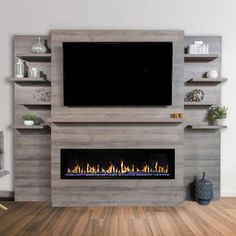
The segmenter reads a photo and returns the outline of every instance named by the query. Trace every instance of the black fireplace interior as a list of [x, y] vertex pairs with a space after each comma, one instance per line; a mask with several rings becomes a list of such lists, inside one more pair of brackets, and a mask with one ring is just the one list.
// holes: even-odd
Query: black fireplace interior
[[109, 178], [138, 178], [142, 179], [146, 178], [167, 179], [175, 179], [175, 149], [61, 149], [61, 179], [68, 179]]

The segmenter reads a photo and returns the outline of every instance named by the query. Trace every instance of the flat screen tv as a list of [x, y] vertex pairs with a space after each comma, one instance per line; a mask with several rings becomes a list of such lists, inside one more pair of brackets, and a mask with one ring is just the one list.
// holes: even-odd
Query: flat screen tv
[[92, 107], [105, 106], [166, 106], [172, 104], [172, 68], [173, 46], [171, 42], [63, 42], [63, 65], [64, 87], [64, 106]]

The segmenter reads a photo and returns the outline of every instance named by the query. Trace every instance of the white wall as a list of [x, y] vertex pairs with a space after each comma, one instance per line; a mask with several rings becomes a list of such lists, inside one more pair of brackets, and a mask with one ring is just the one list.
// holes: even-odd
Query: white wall
[[236, 143], [234, 138], [236, 133], [236, 109], [233, 104], [236, 100], [236, 31], [235, 27], [236, 21], [236, 0], [207, 0], [203, 1], [191, 0], [48, 0], [0, 0], [0, 130], [5, 131], [5, 148], [6, 168], [10, 170], [11, 174], [0, 179], [0, 190], [13, 190], [13, 135], [12, 131], [9, 127], [13, 121], [13, 93], [11, 84], [7, 81], [7, 77], [12, 76], [12, 39], [13, 35], [22, 34], [48, 34], [51, 29], [183, 29], [187, 35], [219, 35], [223, 36], [223, 65], [222, 69], [223, 75], [229, 78], [229, 81], [223, 85], [223, 104], [229, 106], [229, 115], [226, 121], [228, 125], [228, 129], [222, 132], [222, 161], [221, 170], [222, 195], [236, 195], [236, 158], [235, 154]]

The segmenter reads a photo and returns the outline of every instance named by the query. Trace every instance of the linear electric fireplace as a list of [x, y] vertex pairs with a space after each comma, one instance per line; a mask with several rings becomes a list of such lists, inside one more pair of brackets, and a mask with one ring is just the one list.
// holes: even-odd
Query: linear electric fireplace
[[61, 149], [61, 179], [94, 178], [145, 178], [168, 179], [175, 179], [175, 149]]

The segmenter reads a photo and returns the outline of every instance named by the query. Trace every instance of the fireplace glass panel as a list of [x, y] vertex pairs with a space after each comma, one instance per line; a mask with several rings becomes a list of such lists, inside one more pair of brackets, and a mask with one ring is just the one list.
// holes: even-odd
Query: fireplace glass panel
[[61, 149], [61, 179], [105, 178], [140, 178], [175, 179], [175, 149]]

